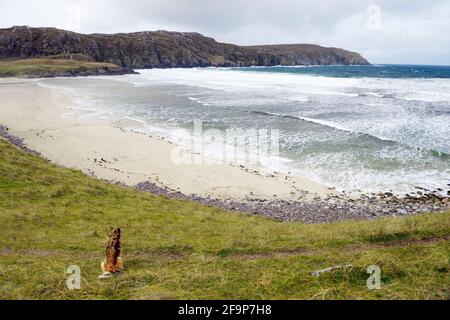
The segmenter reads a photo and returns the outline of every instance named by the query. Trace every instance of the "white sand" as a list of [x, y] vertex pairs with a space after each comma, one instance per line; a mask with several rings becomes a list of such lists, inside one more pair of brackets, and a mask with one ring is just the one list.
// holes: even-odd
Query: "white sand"
[[[72, 104], [71, 95], [62, 90], [40, 87], [35, 80], [0, 79], [0, 124], [8, 126], [11, 134], [23, 138], [26, 145], [40, 153], [54, 163], [77, 169], [100, 178], [120, 182], [132, 186], [140, 182], [149, 181], [181, 193], [222, 198], [244, 199], [248, 196], [267, 199], [299, 199], [299, 190], [308, 190], [312, 198], [316, 194], [323, 196], [332, 192], [326, 187], [301, 177], [295, 177], [278, 174], [272, 177], [247, 172], [240, 168], [228, 164], [200, 165], [175, 165], [171, 157], [174, 146], [166, 141], [140, 133], [126, 132], [118, 124], [105, 121], [66, 118], [62, 116]], [[101, 158], [107, 161], [101, 163]]]

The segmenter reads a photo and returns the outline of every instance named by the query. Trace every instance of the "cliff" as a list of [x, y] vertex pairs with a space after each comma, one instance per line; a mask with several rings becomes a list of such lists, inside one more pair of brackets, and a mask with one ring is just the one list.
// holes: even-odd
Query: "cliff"
[[184, 67], [231, 66], [262, 66], [285, 65], [362, 65], [369, 64], [367, 60], [357, 53], [337, 48], [327, 48], [316, 45], [287, 45], [249, 46], [245, 47], [217, 42], [213, 39], [197, 33], [185, 33], [162, 31], [113, 34], [92, 34], [88, 35], [52, 28], [14, 27], [0, 30], [0, 59], [15, 59], [38, 58], [55, 56], [64, 57], [70, 57], [77, 60], [112, 63], [125, 68], [161, 68]]

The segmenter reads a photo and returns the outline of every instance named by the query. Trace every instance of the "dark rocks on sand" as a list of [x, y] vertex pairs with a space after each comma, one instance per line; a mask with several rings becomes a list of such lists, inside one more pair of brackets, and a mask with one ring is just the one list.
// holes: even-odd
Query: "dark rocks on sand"
[[416, 214], [427, 212], [437, 212], [445, 210], [448, 204], [448, 198], [433, 195], [439, 202], [428, 202], [429, 196], [409, 198], [407, 200], [392, 196], [391, 200], [386, 202], [385, 194], [376, 198], [370, 197], [371, 202], [370, 206], [364, 199], [369, 197], [362, 197], [359, 200], [351, 199], [345, 196], [328, 197], [324, 199], [316, 197], [315, 201], [287, 201], [279, 199], [267, 200], [253, 198], [246, 201], [238, 202], [228, 199], [223, 200], [208, 198], [204, 198], [193, 195], [185, 195], [179, 192], [173, 192], [165, 188], [157, 186], [150, 182], [145, 182], [137, 185], [136, 189], [142, 191], [166, 196], [171, 198], [188, 200], [228, 210], [248, 213], [266, 217], [285, 222], [324, 223], [345, 220], [354, 220], [371, 219], [383, 216], [394, 216]]
[[23, 139], [17, 137], [10, 134], [9, 132], [9, 128], [5, 127], [7, 126], [0, 125], [0, 137], [2, 137], [15, 146], [19, 149], [28, 153], [41, 157], [41, 154], [27, 147], [24, 143]]

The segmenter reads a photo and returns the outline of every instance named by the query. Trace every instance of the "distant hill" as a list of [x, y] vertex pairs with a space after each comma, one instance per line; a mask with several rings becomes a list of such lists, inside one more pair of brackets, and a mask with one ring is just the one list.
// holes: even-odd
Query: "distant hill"
[[113, 34], [92, 34], [88, 35], [52, 28], [33, 28], [25, 26], [17, 26], [0, 30], [0, 59], [16, 59], [39, 58], [55, 56], [85, 61], [112, 63], [124, 68], [160, 68], [183, 67], [234, 66], [312, 65], [363, 65], [370, 64], [360, 54], [342, 49], [321, 47], [317, 45], [302, 44], [294, 45], [282, 45], [240, 46], [216, 42], [215, 40], [197, 33], [186, 33], [162, 31]]
[[119, 75], [135, 73], [133, 69], [120, 67], [116, 65], [108, 63], [79, 61], [63, 59], [59, 57], [52, 59], [30, 59], [8, 60], [0, 60], [0, 78], [8, 77], [35, 78], [58, 77], [71, 77], [80, 76], [103, 75]]

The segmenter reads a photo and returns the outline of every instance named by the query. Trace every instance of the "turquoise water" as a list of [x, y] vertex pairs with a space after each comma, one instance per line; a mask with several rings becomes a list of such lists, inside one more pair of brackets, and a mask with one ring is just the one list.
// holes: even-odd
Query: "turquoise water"
[[[186, 135], [192, 134], [193, 122], [201, 119], [204, 128], [224, 130], [232, 128], [279, 130], [282, 165], [277, 171], [291, 172], [343, 190], [410, 192], [417, 186], [429, 189], [441, 188], [446, 192], [450, 179], [450, 68], [425, 66], [329, 66], [325, 67], [216, 68], [198, 69], [164, 69], [140, 70], [141, 75], [83, 79], [58, 79], [42, 81], [43, 85], [63, 87], [70, 90], [76, 98], [72, 116], [104, 118], [113, 120], [134, 119], [136, 128], [150, 132], [157, 132], [169, 137], [174, 130], [183, 129]], [[207, 142], [202, 152], [212, 156], [219, 146]], [[269, 158], [260, 164], [269, 169], [276, 168]]]
[[360, 78], [364, 77], [381, 78], [450, 78], [450, 66], [411, 65], [374, 65], [370, 66], [312, 66], [304, 67], [300, 66], [296, 67], [262, 67], [238, 68], [242, 71], [258, 72], [281, 73], [311, 75], [318, 75], [327, 77], [350, 78]]

